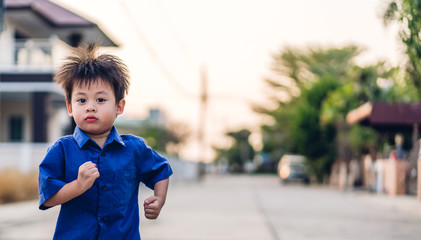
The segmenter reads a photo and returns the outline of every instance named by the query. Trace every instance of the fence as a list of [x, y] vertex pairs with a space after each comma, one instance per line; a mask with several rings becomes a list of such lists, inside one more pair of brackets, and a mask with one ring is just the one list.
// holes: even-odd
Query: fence
[[0, 143], [0, 170], [11, 169], [16, 169], [24, 173], [26, 173], [37, 169], [43, 158], [49, 145], [50, 144], [44, 143]]
[[[38, 167], [45, 155], [46, 151], [50, 144], [46, 143], [0, 143], [0, 170], [11, 169], [16, 169], [24, 173], [32, 171], [37, 171]], [[166, 156], [173, 170], [174, 174], [171, 178], [172, 182], [187, 181], [195, 181], [199, 179], [200, 171], [200, 164], [195, 162], [191, 162], [180, 160], [178, 157]]]

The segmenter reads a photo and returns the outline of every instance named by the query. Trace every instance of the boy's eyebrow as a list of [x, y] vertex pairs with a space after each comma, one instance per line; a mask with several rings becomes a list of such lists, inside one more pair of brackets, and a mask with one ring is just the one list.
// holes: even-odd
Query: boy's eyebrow
[[99, 91], [94, 94], [103, 94], [107, 95], [110, 94], [106, 91]]
[[86, 95], [86, 93], [82, 92], [75, 92], [74, 95]]
[[[103, 90], [95, 92], [95, 94], [103, 94], [107, 95], [110, 94], [106, 91], [101, 91]], [[87, 93], [78, 91], [79, 92], [75, 92], [74, 95], [87, 95]]]

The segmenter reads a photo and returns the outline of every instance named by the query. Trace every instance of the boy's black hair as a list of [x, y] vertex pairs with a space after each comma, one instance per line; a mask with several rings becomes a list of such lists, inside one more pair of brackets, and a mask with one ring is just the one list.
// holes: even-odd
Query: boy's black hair
[[73, 54], [65, 58], [65, 62], [58, 70], [54, 78], [57, 83], [61, 85], [65, 92], [66, 96], [66, 101], [70, 103], [71, 101], [71, 96], [75, 83], [79, 86], [85, 85], [89, 85], [99, 80], [104, 81], [112, 86], [117, 104], [128, 93], [129, 83], [129, 74], [128, 69], [121, 59], [113, 55], [107, 54], [97, 54], [98, 45], [90, 44], [79, 47], [73, 49]]

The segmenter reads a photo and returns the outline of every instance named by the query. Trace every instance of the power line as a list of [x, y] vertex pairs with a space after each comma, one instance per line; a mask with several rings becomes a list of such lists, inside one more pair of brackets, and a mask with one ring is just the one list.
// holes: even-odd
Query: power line
[[149, 42], [146, 37], [143, 33], [138, 25], [136, 20], [127, 5], [125, 0], [120, 1], [124, 11], [129, 19], [129, 21], [133, 23], [134, 27], [139, 38], [144, 44], [151, 57], [155, 62], [159, 68], [160, 68], [161, 72], [175, 90], [179, 92], [182, 96], [192, 98], [196, 98], [200, 97], [196, 94], [191, 92], [182, 86], [175, 78], [165, 65], [158, 54], [153, 47]]
[[161, 14], [161, 18], [163, 19], [163, 23], [165, 24], [167, 29], [170, 33], [172, 35], [171, 39], [178, 44], [182, 54], [189, 64], [194, 68], [195, 68], [193, 59], [192, 58], [187, 49], [185, 44], [179, 39], [176, 29], [172, 23], [175, 21], [170, 21], [173, 19], [170, 19], [167, 9], [163, 4], [162, 0], [158, 0], [160, 1], [153, 1], [156, 3]]
[[208, 90], [207, 83], [208, 79], [207, 72], [206, 68], [203, 66], [201, 70], [201, 83], [200, 104], [199, 120], [198, 129], [198, 140], [201, 148], [198, 157], [199, 161], [204, 162], [206, 149], [205, 147], [206, 137], [206, 130], [205, 132], [206, 126], [207, 107], [208, 103]]
[[[143, 43], [148, 52], [152, 58], [158, 66], [160, 68], [161, 72], [168, 81], [172, 87], [182, 95], [186, 97], [191, 98], [200, 99], [204, 93], [197, 94], [190, 91], [180, 84], [166, 66], [161, 59], [159, 55], [152, 45], [149, 42], [145, 34], [141, 30], [136, 21], [125, 0], [120, 1], [124, 11], [129, 19], [129, 21], [133, 23], [135, 29], [138, 36]], [[222, 100], [222, 99], [232, 101], [251, 101], [246, 97], [238, 96], [227, 94], [220, 93], [218, 94], [207, 94], [208, 102], [212, 98]], [[179, 39], [174, 37], [174, 38], [181, 49], [184, 56], [193, 66], [192, 60], [184, 46]], [[168, 23], [168, 18], [165, 23], [169, 29], [173, 29]], [[163, 15], [168, 15], [165, 11], [161, 9]], [[161, 1], [160, 8], [164, 8]]]

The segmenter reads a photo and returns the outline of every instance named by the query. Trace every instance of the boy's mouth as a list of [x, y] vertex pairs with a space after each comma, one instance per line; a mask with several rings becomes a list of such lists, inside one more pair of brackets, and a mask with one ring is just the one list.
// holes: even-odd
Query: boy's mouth
[[92, 116], [89, 116], [84, 119], [88, 122], [96, 122], [98, 119], [97, 118]]

